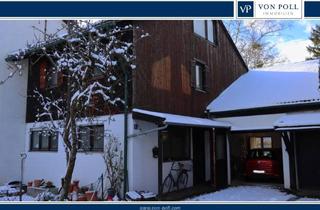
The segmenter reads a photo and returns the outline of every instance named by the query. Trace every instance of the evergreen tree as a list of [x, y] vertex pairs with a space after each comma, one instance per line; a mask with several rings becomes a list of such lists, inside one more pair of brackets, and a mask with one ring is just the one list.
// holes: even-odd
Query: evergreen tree
[[311, 58], [316, 58], [320, 57], [320, 25], [316, 25], [315, 28], [312, 29], [311, 35], [309, 39], [311, 40], [312, 44], [307, 47], [308, 52], [311, 54]]

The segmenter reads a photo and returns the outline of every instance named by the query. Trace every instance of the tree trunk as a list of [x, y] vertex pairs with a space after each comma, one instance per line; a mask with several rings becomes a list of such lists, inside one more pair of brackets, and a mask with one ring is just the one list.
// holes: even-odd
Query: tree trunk
[[78, 143], [77, 136], [76, 127], [76, 123], [74, 115], [75, 107], [71, 107], [70, 113], [71, 127], [70, 125], [72, 142], [71, 145], [71, 150], [69, 154], [68, 164], [66, 174], [64, 178], [63, 190], [63, 194], [62, 195], [61, 200], [63, 200], [67, 199], [69, 188], [69, 186], [72, 180], [72, 177], [76, 161]]
[[61, 199], [62, 200], [68, 199], [67, 198], [69, 190], [69, 187], [72, 180], [72, 177], [75, 165], [76, 159], [76, 153], [72, 152], [71, 151], [69, 158], [68, 165], [65, 177], [64, 176], [63, 193]]

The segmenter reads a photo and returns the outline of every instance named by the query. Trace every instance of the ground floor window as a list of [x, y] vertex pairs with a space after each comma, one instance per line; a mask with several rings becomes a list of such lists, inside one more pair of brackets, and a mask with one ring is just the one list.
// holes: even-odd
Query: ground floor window
[[267, 148], [272, 148], [272, 138], [270, 137], [250, 137], [250, 149], [254, 149]]
[[32, 130], [31, 132], [30, 151], [57, 151], [58, 149], [58, 135], [54, 132], [43, 130]]
[[161, 139], [163, 140], [163, 159], [165, 162], [174, 161], [190, 160], [191, 158], [191, 144], [190, 129], [188, 128], [175, 126], [171, 126], [165, 131], [166, 133], [165, 138]]
[[92, 151], [99, 152], [103, 152], [104, 148], [104, 126], [102, 125], [95, 125], [93, 126], [80, 126], [79, 129], [78, 134], [79, 132], [79, 150], [86, 151]]

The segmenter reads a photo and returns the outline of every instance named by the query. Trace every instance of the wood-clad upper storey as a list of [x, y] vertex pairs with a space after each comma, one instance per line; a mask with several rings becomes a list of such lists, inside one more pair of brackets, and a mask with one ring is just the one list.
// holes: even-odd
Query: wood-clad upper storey
[[[221, 21], [213, 21], [216, 28], [216, 43], [212, 43], [193, 32], [193, 21], [135, 21], [134, 23], [151, 35], [147, 38], [141, 39], [136, 42], [137, 69], [134, 73], [133, 78], [133, 107], [138, 108], [162, 112], [194, 116], [203, 116], [207, 105], [212, 100], [241, 75], [247, 71], [247, 68]], [[205, 91], [198, 90], [194, 87], [192, 79], [192, 73], [195, 66], [195, 62], [199, 62], [205, 66]]]

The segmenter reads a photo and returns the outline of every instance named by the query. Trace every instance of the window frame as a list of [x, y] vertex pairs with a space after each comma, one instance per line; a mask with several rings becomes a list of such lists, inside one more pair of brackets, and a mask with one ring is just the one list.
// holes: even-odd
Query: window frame
[[[273, 141], [272, 136], [250, 136], [249, 139], [249, 148], [252, 149], [272, 149], [273, 147], [273, 143], [272, 145]], [[258, 148], [252, 148], [251, 145], [251, 140], [252, 138], [256, 138], [259, 139], [260, 143], [260, 147]], [[265, 139], [270, 139], [271, 141], [271, 147], [265, 147], [264, 143]]]
[[[104, 139], [105, 141], [104, 134], [104, 125], [102, 124], [99, 124], [95, 125], [79, 125], [78, 128], [78, 136], [79, 140], [81, 138], [80, 135], [81, 135], [80, 132], [81, 128], [89, 128], [89, 148], [81, 148], [81, 142], [79, 142], [78, 147], [78, 151], [81, 152], [95, 152], [100, 153], [104, 152], [104, 146], [105, 144]], [[94, 149], [94, 143], [96, 138], [95, 129], [99, 127], [102, 127], [103, 133], [103, 141], [102, 148], [98, 148]]]
[[[191, 71], [192, 71], [191, 76], [192, 78], [191, 79], [192, 83], [192, 87], [197, 91], [201, 92], [206, 93], [208, 88], [207, 85], [207, 76], [208, 66], [202, 61], [198, 59], [194, 59]], [[202, 66], [203, 68], [204, 69], [200, 70], [202, 74], [198, 74], [201, 75], [202, 81], [202, 82], [200, 81], [201, 85], [202, 83], [202, 87], [197, 86], [197, 66]]]
[[[30, 139], [29, 152], [58, 152], [59, 144], [58, 134], [56, 131], [54, 136], [51, 132], [48, 132], [49, 137], [48, 138], [48, 148], [42, 148], [42, 141], [43, 133], [47, 131], [41, 130], [30, 130]], [[39, 138], [39, 148], [34, 148], [34, 144], [33, 146], [34, 141], [34, 137], [33, 133], [35, 132], [38, 132]], [[56, 143], [56, 148], [54, 148], [52, 147], [54, 139], [53, 137], [55, 137]]]
[[[192, 28], [193, 34], [198, 37], [205, 40], [209, 43], [214, 46], [217, 46], [218, 44], [218, 39], [217, 34], [218, 36], [217, 29], [217, 21], [215, 20], [200, 20], [203, 21], [204, 21], [205, 29], [205, 37], [195, 32], [194, 22], [195, 20], [194, 21], [193, 19]], [[208, 23], [210, 21], [212, 22], [212, 32], [213, 30], [212, 36], [212, 40], [213, 41], [209, 40]], [[200, 21], [199, 20], [196, 20], [196, 21]]]

